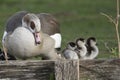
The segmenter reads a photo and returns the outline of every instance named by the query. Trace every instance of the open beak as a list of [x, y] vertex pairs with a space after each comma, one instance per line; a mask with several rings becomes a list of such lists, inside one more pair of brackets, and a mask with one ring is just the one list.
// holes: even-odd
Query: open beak
[[41, 42], [40, 34], [41, 33], [38, 32], [34, 33], [35, 41], [36, 44], [40, 44]]

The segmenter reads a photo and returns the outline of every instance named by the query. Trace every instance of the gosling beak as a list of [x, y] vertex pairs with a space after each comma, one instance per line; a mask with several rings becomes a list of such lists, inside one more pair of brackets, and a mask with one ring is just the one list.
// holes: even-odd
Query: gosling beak
[[40, 44], [41, 43], [40, 34], [41, 33], [38, 32], [34, 33], [35, 41], [36, 44]]

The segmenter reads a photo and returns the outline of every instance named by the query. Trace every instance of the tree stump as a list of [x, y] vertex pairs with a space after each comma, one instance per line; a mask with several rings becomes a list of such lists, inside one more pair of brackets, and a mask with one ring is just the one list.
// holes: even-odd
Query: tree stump
[[79, 60], [66, 60], [62, 61], [56, 61], [55, 64], [55, 80], [79, 80]]

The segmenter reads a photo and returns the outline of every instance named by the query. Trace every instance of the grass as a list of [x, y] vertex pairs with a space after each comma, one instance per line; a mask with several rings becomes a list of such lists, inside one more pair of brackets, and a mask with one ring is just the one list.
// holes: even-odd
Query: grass
[[[114, 24], [109, 23], [105, 17], [101, 15], [100, 16], [100, 12], [109, 13], [107, 14], [112, 14], [112, 16], [115, 16], [116, 12], [116, 1], [114, 0], [28, 0], [30, 1], [26, 0], [0, 0], [0, 32], [1, 32], [0, 36], [0, 40], [1, 40], [3, 33], [5, 24], [7, 19], [13, 14], [18, 11], [22, 10], [26, 10], [31, 12], [38, 13], [45, 12], [53, 14], [59, 21], [61, 25], [62, 41], [62, 49], [66, 47], [65, 46], [68, 41], [72, 41], [80, 37], [87, 38], [91, 36], [93, 36], [97, 38], [98, 42], [98, 46], [100, 50], [100, 53], [98, 58], [110, 58], [111, 55], [105, 47], [103, 42], [107, 42], [111, 48], [115, 47], [117, 46], [117, 42], [116, 38], [115, 29], [113, 25]], [[0, 48], [1, 46], [1, 41], [0, 43]]]

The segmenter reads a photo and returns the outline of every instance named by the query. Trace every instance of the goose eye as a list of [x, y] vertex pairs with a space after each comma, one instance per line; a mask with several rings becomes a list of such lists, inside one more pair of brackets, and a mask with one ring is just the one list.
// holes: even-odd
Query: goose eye
[[35, 25], [33, 21], [29, 23], [31, 24], [30, 25], [31, 29], [35, 30], [33, 29], [35, 29]]

